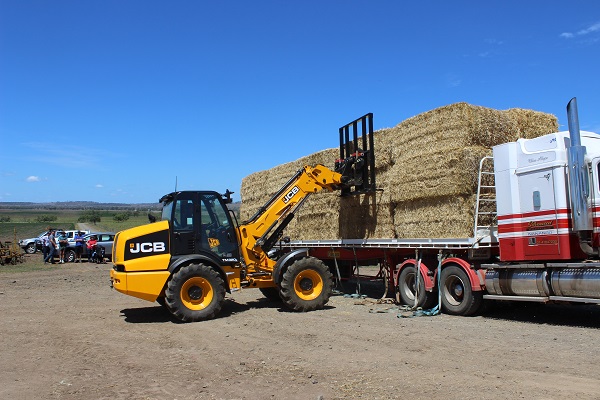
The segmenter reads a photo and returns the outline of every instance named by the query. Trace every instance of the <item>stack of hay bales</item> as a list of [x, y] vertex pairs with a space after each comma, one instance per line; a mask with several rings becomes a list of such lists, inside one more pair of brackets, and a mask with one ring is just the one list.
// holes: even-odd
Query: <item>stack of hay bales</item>
[[[479, 162], [484, 155], [491, 155], [491, 146], [515, 140], [521, 137], [530, 138], [557, 131], [557, 118], [551, 115], [530, 110], [514, 109], [503, 111], [462, 103], [456, 103], [427, 112], [408, 119], [394, 127], [380, 130], [374, 133], [377, 187], [382, 190], [373, 194], [340, 198], [337, 192], [322, 192], [311, 196], [284, 232], [294, 240], [312, 240], [346, 238], [459, 238], [472, 236], [473, 230], [475, 200]], [[328, 149], [265, 171], [257, 172], [243, 179], [241, 191], [242, 202], [241, 211], [242, 220], [248, 219], [304, 165], [323, 164], [333, 169], [333, 162], [338, 156], [338, 149]]]

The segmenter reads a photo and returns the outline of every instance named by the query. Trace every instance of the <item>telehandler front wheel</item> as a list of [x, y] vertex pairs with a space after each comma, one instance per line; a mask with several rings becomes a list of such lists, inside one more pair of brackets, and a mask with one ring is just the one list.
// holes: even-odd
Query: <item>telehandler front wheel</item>
[[171, 278], [165, 291], [166, 306], [173, 315], [180, 320], [186, 322], [194, 322], [213, 318], [220, 310], [224, 301], [225, 291], [223, 280], [217, 271], [207, 265], [201, 264], [190, 264], [179, 269]]
[[283, 275], [281, 283], [281, 289], [280, 294], [283, 301], [288, 307], [296, 311], [310, 311], [323, 308], [330, 298], [333, 286], [332, 275], [327, 266], [320, 260], [313, 257], [306, 257], [295, 261], [290, 265]]

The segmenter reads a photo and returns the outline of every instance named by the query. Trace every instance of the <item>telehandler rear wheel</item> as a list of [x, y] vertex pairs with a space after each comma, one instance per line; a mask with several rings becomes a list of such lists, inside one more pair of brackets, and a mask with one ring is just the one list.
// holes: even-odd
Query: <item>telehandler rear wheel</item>
[[332, 275], [327, 266], [320, 260], [313, 257], [306, 257], [296, 261], [290, 265], [283, 275], [281, 283], [281, 297], [284, 303], [290, 308], [296, 311], [310, 311], [323, 308], [328, 301], [332, 291], [333, 284]]
[[224, 301], [225, 291], [223, 280], [217, 271], [207, 265], [201, 264], [190, 264], [179, 269], [172, 277], [169, 282], [165, 291], [166, 305], [170, 312], [177, 318], [185, 322], [194, 322], [213, 318], [220, 310]]

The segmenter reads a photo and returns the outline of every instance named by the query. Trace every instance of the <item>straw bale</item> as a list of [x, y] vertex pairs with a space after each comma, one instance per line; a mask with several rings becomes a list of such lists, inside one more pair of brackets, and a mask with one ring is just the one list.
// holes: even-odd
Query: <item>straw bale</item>
[[387, 201], [382, 191], [371, 194], [347, 197], [341, 198], [338, 192], [323, 192], [310, 196], [304, 205], [298, 211], [295, 217], [284, 233], [296, 240], [323, 240], [341, 237], [346, 238], [359, 238], [394, 237], [394, 226], [390, 209], [391, 205]]
[[392, 156], [396, 164], [404, 159], [420, 155], [426, 149], [433, 147], [440, 151], [473, 146], [491, 147], [497, 144], [506, 142], [516, 128], [515, 123], [505, 112], [463, 103], [456, 103], [429, 111], [410, 118], [383, 133], [375, 145], [376, 151], [387, 148], [392, 149]]
[[[394, 127], [379, 130], [374, 133], [377, 187], [383, 190], [374, 194], [340, 198], [338, 193], [319, 193], [312, 195], [298, 211], [295, 218], [284, 232], [293, 239], [313, 240], [343, 238], [369, 238], [468, 237], [472, 235], [474, 207], [479, 162], [482, 157], [491, 153], [491, 146], [515, 140], [520, 137], [532, 138], [558, 130], [556, 116], [530, 110], [512, 109], [503, 111], [462, 103], [456, 103], [423, 113], [402, 122]], [[243, 179], [241, 193], [242, 200], [241, 213], [242, 220], [248, 219], [304, 165], [322, 164], [332, 169], [339, 149], [327, 149], [249, 176]]]
[[515, 134], [516, 136], [512, 139], [513, 141], [519, 138], [525, 138], [530, 139], [558, 131], [558, 119], [553, 115], [532, 110], [517, 108], [513, 108], [506, 111], [509, 116], [515, 123], [517, 128]]
[[466, 196], [442, 197], [434, 197], [404, 202], [397, 204], [393, 211], [394, 215], [394, 228], [398, 238], [464, 238], [473, 236], [475, 194]]
[[479, 163], [484, 156], [491, 155], [491, 149], [476, 146], [449, 150], [448, 149], [433, 151], [424, 150], [422, 155], [413, 157], [394, 165], [385, 176], [384, 186], [390, 193], [395, 202], [401, 202], [418, 199], [442, 196], [468, 195], [476, 192], [477, 186]]
[[243, 222], [252, 217], [256, 211], [270, 199], [276, 192], [282, 188], [297, 171], [307, 165], [313, 166], [317, 164], [323, 164], [333, 169], [334, 160], [339, 157], [339, 149], [326, 149], [291, 162], [279, 165], [267, 170], [254, 173], [242, 179], [241, 192], [242, 205], [240, 209], [240, 217]]

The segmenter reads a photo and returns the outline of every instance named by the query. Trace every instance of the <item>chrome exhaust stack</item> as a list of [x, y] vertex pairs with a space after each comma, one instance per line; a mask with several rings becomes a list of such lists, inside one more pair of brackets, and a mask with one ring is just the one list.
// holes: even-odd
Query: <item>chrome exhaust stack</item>
[[581, 145], [581, 136], [579, 126], [577, 106], [576, 98], [572, 98], [567, 106], [567, 113], [570, 136], [570, 145], [567, 150], [568, 160], [569, 188], [569, 193], [571, 209], [571, 217], [573, 225], [573, 230], [578, 234], [581, 247], [584, 252], [589, 255], [593, 255], [598, 253], [591, 247], [591, 234], [593, 230], [593, 225], [590, 201], [590, 194], [589, 175], [586, 160], [585, 162], [586, 147]]

